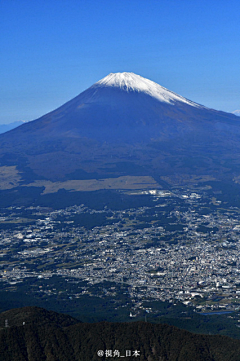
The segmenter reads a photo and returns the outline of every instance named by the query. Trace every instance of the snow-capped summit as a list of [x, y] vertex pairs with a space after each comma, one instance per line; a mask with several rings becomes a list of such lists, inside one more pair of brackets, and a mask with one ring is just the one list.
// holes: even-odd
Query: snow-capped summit
[[130, 92], [142, 92], [162, 102], [168, 103], [173, 105], [177, 102], [182, 102], [195, 107], [204, 107], [177, 94], [150, 80], [131, 72], [124, 72], [120, 73], [111, 73], [105, 77], [94, 84], [90, 89], [93, 88], [105, 87], [116, 88]]
[[205, 128], [214, 123], [219, 123], [223, 119], [237, 118], [235, 116], [204, 107], [181, 96], [148, 79], [130, 72], [111, 73], [63, 105], [33, 122], [21, 126], [16, 130], [11, 132], [11, 138], [14, 134], [16, 138], [32, 134], [32, 138], [41, 136], [48, 137], [77, 137], [95, 139], [101, 142], [119, 142], [146, 141], [150, 139], [158, 139], [162, 137], [171, 138], [181, 134], [191, 132], [195, 129], [195, 133], [198, 133], [204, 122]]
[[[189, 179], [184, 175], [189, 173], [192, 166], [194, 178], [198, 174], [209, 174], [215, 176], [216, 169], [220, 169], [218, 174], [225, 173], [227, 161], [224, 154], [234, 154], [230, 164], [235, 164], [236, 154], [240, 153], [239, 139], [240, 135], [240, 125], [239, 118], [234, 115], [210, 109], [195, 103], [167, 89], [152, 81], [135, 74], [126, 72], [110, 74], [58, 108], [36, 120], [26, 123], [15, 129], [0, 135], [0, 154], [1, 166], [17, 166], [17, 170], [31, 179], [32, 175], [55, 181], [65, 179], [87, 179], [88, 175], [98, 179], [128, 175], [147, 175], [151, 174], [161, 180], [161, 176], [184, 174], [180, 179]], [[28, 166], [31, 172], [26, 171]], [[224, 168], [219, 168], [222, 163]], [[17, 163], [20, 158], [21, 164]]]

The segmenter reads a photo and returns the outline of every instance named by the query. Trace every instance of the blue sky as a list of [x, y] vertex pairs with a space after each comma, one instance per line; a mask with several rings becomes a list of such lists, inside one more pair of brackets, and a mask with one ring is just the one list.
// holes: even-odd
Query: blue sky
[[92, 0], [0, 0], [0, 124], [21, 120], [29, 121], [39, 117], [63, 104], [111, 72], [130, 71], [150, 79], [171, 90], [194, 101], [209, 107], [230, 112], [240, 108], [240, 1], [202, 0]]

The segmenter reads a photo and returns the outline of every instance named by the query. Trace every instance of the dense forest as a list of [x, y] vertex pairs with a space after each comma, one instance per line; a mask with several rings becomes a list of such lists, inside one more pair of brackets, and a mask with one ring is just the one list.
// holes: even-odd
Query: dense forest
[[196, 335], [169, 325], [153, 324], [146, 322], [118, 323], [101, 322], [97, 323], [83, 323], [69, 316], [63, 315], [37, 307], [26, 307], [3, 312], [0, 316], [0, 361], [7, 361], [90, 361], [122, 358], [126, 360], [169, 361], [235, 361], [240, 360], [240, 340], [236, 340], [223, 336]]

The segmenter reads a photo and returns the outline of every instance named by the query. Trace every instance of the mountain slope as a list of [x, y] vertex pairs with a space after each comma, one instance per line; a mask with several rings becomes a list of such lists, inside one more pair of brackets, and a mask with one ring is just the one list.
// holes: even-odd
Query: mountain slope
[[17, 121], [7, 124], [0, 124], [0, 134], [1, 134], [8, 131], [13, 129], [23, 124], [25, 122], [21, 121]]
[[232, 114], [212, 110], [184, 98], [151, 81], [132, 73], [116, 73], [107, 76], [76, 97], [57, 109], [32, 122], [28, 123], [6, 135], [5, 139], [34, 135], [47, 138], [60, 136], [71, 137], [88, 137], [102, 141], [118, 141], [135, 140], [134, 135], [138, 135], [138, 141], [149, 140], [151, 136], [156, 139], [162, 136], [169, 137], [183, 131], [188, 132], [208, 123], [219, 124], [227, 120], [232, 123], [237, 122], [237, 118]]
[[[217, 168], [218, 177], [222, 177], [225, 169], [221, 164], [234, 162], [234, 167], [239, 171], [240, 162], [236, 156], [240, 150], [239, 140], [240, 130], [239, 118], [232, 114], [218, 111], [204, 107], [172, 92], [151, 81], [132, 73], [116, 73], [107, 76], [59, 108], [34, 121], [25, 124], [0, 136], [0, 166], [17, 166], [23, 180], [27, 181], [24, 173], [26, 169], [31, 171], [31, 179], [45, 178], [54, 181], [66, 179], [74, 179], [72, 174], [84, 172], [85, 176], [90, 173], [96, 173], [100, 177], [105, 177], [108, 172], [110, 177], [128, 175], [127, 169], [114, 173], [110, 169], [118, 168], [119, 163], [126, 164], [133, 169], [138, 168], [142, 169], [141, 175], [150, 175], [154, 177], [169, 176], [173, 173], [197, 173], [215, 175]], [[196, 156], [200, 161], [201, 167], [191, 166]]]
[[[27, 307], [19, 309], [11, 310], [0, 315], [0, 321], [2, 328], [0, 328], [0, 361], [38, 361], [42, 360], [51, 361], [70, 361], [79, 360], [84, 361], [105, 360], [111, 358], [105, 355], [101, 357], [97, 355], [97, 350], [107, 351], [105, 350], [119, 351], [117, 358], [121, 355], [127, 360], [146, 360], [153, 361], [157, 360], [166, 361], [176, 360], [181, 361], [220, 361], [224, 360], [232, 361], [239, 360], [240, 348], [240, 341], [221, 336], [213, 336], [195, 335], [172, 326], [142, 322], [124, 323], [113, 323], [103, 322], [90, 324], [80, 323], [66, 315], [62, 315], [36, 307]], [[7, 318], [9, 327], [2, 327]], [[137, 351], [140, 356], [134, 357], [134, 351]], [[132, 355], [126, 358], [126, 352]], [[25, 325], [21, 324], [24, 319]]]

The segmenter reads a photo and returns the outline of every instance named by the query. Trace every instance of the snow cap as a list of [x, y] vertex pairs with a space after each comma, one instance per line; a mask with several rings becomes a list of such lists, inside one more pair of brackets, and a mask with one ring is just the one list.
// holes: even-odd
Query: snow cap
[[125, 72], [121, 73], [111, 73], [102, 79], [95, 83], [92, 87], [96, 88], [101, 87], [106, 87], [119, 88], [122, 90], [129, 92], [143, 92], [150, 96], [155, 98], [162, 102], [173, 104], [176, 102], [183, 102], [195, 107], [202, 107], [202, 106], [187, 99], [171, 91], [152, 81], [134, 73], [130, 72]]

